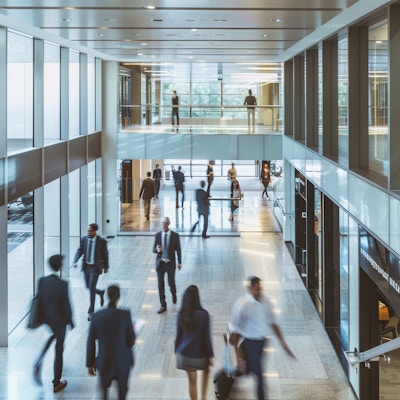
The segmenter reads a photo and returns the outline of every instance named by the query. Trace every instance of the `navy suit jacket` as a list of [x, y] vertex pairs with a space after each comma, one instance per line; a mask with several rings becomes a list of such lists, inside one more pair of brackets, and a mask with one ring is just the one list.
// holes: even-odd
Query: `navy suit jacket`
[[48, 276], [40, 278], [38, 285], [38, 293], [40, 300], [41, 313], [45, 323], [54, 328], [65, 326], [69, 324], [73, 327], [71, 306], [69, 300], [68, 283], [53, 274]]
[[[171, 263], [176, 266], [176, 255], [178, 259], [178, 264], [181, 264], [181, 253], [180, 238], [179, 234], [170, 230], [170, 234], [171, 234], [169, 242], [168, 253], [168, 257]], [[159, 266], [161, 261], [161, 254], [163, 253], [158, 253], [156, 248], [157, 244], [163, 245], [162, 240], [162, 236], [161, 231], [156, 234], [153, 249], [153, 253], [157, 253], [156, 262], [156, 270]]]
[[197, 189], [196, 192], [197, 209], [199, 214], [204, 215], [208, 215], [209, 213], [209, 203], [210, 205], [209, 198], [207, 192], [202, 189]]
[[[135, 334], [133, 329], [133, 325], [129, 310], [119, 309], [110, 305], [109, 307], [93, 314], [92, 316], [87, 343], [87, 349], [86, 366], [89, 368], [95, 366], [103, 379], [112, 378], [122, 373], [128, 373], [133, 366], [134, 362], [132, 348], [135, 342]], [[98, 349], [96, 357], [96, 340], [98, 343]]]
[[[95, 262], [97, 273], [101, 274], [104, 269], [109, 269], [109, 264], [107, 242], [105, 239], [98, 235], [96, 235], [95, 256]], [[88, 240], [89, 240], [88, 236], [84, 236], [81, 240], [80, 245], [75, 255], [73, 263], [76, 263], [83, 255], [82, 265], [82, 269], [84, 269], [86, 265], [86, 253], [88, 245]]]

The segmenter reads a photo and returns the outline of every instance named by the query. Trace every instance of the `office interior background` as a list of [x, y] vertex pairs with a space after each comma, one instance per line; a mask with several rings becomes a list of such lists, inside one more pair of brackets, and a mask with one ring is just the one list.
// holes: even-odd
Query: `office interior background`
[[[321, 1], [319, 20], [313, 13], [313, 27], [300, 26], [298, 37], [276, 39], [283, 47], [278, 51], [268, 39], [275, 30], [290, 34], [290, 26], [262, 28], [263, 24], [286, 23], [254, 18], [259, 9], [277, 16], [279, 9], [269, 10], [261, 3], [253, 11], [249, 5], [235, 4], [240, 12], [252, 12], [254, 28], [237, 25], [237, 33], [256, 33], [257, 39], [271, 49], [243, 51], [246, 45], [233, 37], [229, 45], [241, 54], [214, 51], [207, 55], [209, 48], [218, 49], [218, 36], [214, 36], [215, 43], [191, 37], [193, 49], [201, 47], [202, 57], [188, 50], [168, 52], [162, 45], [175, 40], [171, 35], [161, 44], [155, 39], [145, 42], [135, 29], [130, 39], [103, 39], [117, 22], [117, 15], [109, 17], [99, 4], [97, 10], [103, 22], [87, 36], [77, 38], [78, 25], [74, 12], [89, 13], [89, 8], [45, 7], [41, 11], [29, 5], [19, 7], [7, 2], [0, 2], [0, 257], [0, 344], [7, 347], [9, 334], [26, 319], [26, 305], [35, 293], [35, 281], [46, 272], [45, 261], [50, 254], [61, 253], [67, 256], [63, 276], [68, 277], [68, 266], [89, 221], [98, 221], [103, 236], [140, 233], [141, 228], [125, 229], [122, 211], [127, 204], [138, 200], [138, 187], [147, 170], [166, 160], [164, 174], [170, 171], [169, 165], [183, 163], [197, 177], [208, 160], [217, 160], [221, 179], [232, 160], [244, 163], [250, 176], [257, 177], [261, 160], [273, 160], [274, 167], [282, 170], [282, 185], [273, 205], [282, 225], [282, 235], [329, 336], [356, 395], [361, 399], [379, 399], [379, 368], [383, 361], [352, 367], [346, 354], [365, 351], [397, 337], [396, 332], [386, 336], [389, 320], [400, 313], [400, 185], [399, 76], [400, 6], [397, 1], [337, 1], [329, 8], [327, 2]], [[254, 129], [247, 126], [247, 113], [242, 100], [250, 88], [258, 99], [257, 123]], [[171, 90], [177, 90], [181, 100], [179, 128], [171, 125]], [[138, 5], [133, 7], [136, 19], [144, 15], [153, 22], [161, 19], [163, 10], [150, 10]], [[293, 23], [294, 5], [288, 2], [287, 23]], [[224, 11], [210, 6], [209, 13], [216, 19]], [[59, 26], [50, 31], [51, 21], [55, 14]], [[123, 175], [123, 164], [129, 160], [128, 177]], [[126, 193], [126, 179], [130, 179], [130, 190]], [[316, 11], [301, 2], [305, 11]], [[155, 47], [152, 54], [145, 51], [149, 47]], [[224, 35], [223, 27], [214, 34]], [[155, 12], [152, 19], [144, 13]], [[16, 274], [23, 267], [24, 275]]]

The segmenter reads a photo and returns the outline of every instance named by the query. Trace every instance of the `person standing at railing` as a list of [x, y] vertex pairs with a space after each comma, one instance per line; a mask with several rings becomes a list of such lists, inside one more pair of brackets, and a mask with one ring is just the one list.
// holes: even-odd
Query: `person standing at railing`
[[209, 162], [206, 173], [207, 177], [207, 182], [208, 184], [207, 189], [207, 193], [210, 198], [210, 189], [214, 179], [214, 175], [213, 168], [214, 163], [211, 161], [209, 161]]
[[[247, 107], [248, 127], [252, 126], [254, 129], [255, 123], [255, 106], [257, 105], [257, 101], [255, 97], [252, 95], [252, 91], [250, 88], [248, 91], [248, 97], [247, 95], [244, 101], [244, 105], [247, 105]], [[249, 123], [252, 118], [252, 124]]]
[[179, 96], [178, 98], [177, 93], [174, 89], [172, 99], [172, 125], [174, 125], [174, 117], [176, 116], [177, 123], [176, 124], [178, 127], [179, 125]]

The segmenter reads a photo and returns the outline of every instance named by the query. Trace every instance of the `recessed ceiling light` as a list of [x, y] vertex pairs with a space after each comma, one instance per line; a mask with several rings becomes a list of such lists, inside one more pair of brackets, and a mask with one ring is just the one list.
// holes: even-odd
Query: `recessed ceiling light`
[[262, 34], [259, 36], [264, 37], [268, 37], [268, 35], [266, 34]]
[[74, 7], [63, 7], [64, 10], [73, 10], [76, 8]]
[[276, 18], [278, 19], [273, 19], [269, 20], [272, 22], [281, 23], [285, 21], [282, 19]]
[[153, 10], [157, 7], [150, 5], [148, 6], [147, 6], [144, 8], [151, 10]]
[[198, 30], [196, 28], [192, 28], [191, 30], [192, 32], [196, 32]]
[[382, 41], [380, 40], [378, 40], [374, 43], [378, 44], [382, 44]]
[[99, 29], [103, 30], [107, 30], [110, 28], [103, 26], [101, 27], [99, 27]]
[[101, 33], [100, 33], [98, 34], [97, 35], [97, 36], [102, 37], [105, 35]]
[[147, 43], [141, 43], [142, 46], [147, 46]]

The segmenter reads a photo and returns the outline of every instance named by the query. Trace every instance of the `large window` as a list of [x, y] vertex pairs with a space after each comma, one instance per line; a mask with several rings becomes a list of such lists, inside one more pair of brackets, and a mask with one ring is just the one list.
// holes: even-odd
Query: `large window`
[[368, 99], [369, 113], [368, 119], [369, 129], [369, 169], [385, 176], [388, 176], [388, 65], [389, 61], [388, 46], [388, 24], [386, 20], [369, 27], [369, 30], [369, 95]]
[[343, 347], [347, 349], [349, 344], [349, 218], [347, 213], [341, 209], [339, 209], [339, 237], [340, 245], [339, 243], [340, 275], [340, 336]]
[[338, 153], [339, 163], [347, 165], [349, 149], [348, 132], [348, 40], [346, 35], [338, 40]]
[[31, 191], [8, 204], [8, 233], [7, 237], [8, 241], [8, 254], [7, 258], [8, 268], [8, 308], [10, 312], [8, 314], [8, 330], [10, 333], [25, 316], [27, 311], [26, 307], [33, 295], [33, 245], [34, 241], [33, 232], [34, 196]]
[[45, 209], [44, 218], [44, 249], [45, 267], [48, 268], [48, 264], [47, 261], [50, 256], [56, 254], [60, 254], [61, 250], [61, 240], [60, 236], [61, 228], [61, 206], [60, 183], [60, 179], [57, 179], [44, 186], [44, 211]]
[[9, 153], [28, 148], [33, 147], [33, 38], [10, 31], [8, 31], [7, 42], [7, 144], [7, 149]]
[[44, 45], [44, 120], [44, 143], [46, 144], [60, 140], [60, 46], [45, 42]]
[[87, 103], [88, 133], [92, 133], [96, 130], [95, 121], [96, 114], [95, 111], [95, 70], [95, 58], [91, 56], [88, 56], [87, 60]]
[[80, 56], [78, 52], [71, 50], [69, 52], [69, 136], [70, 138], [78, 136], [80, 133]]

